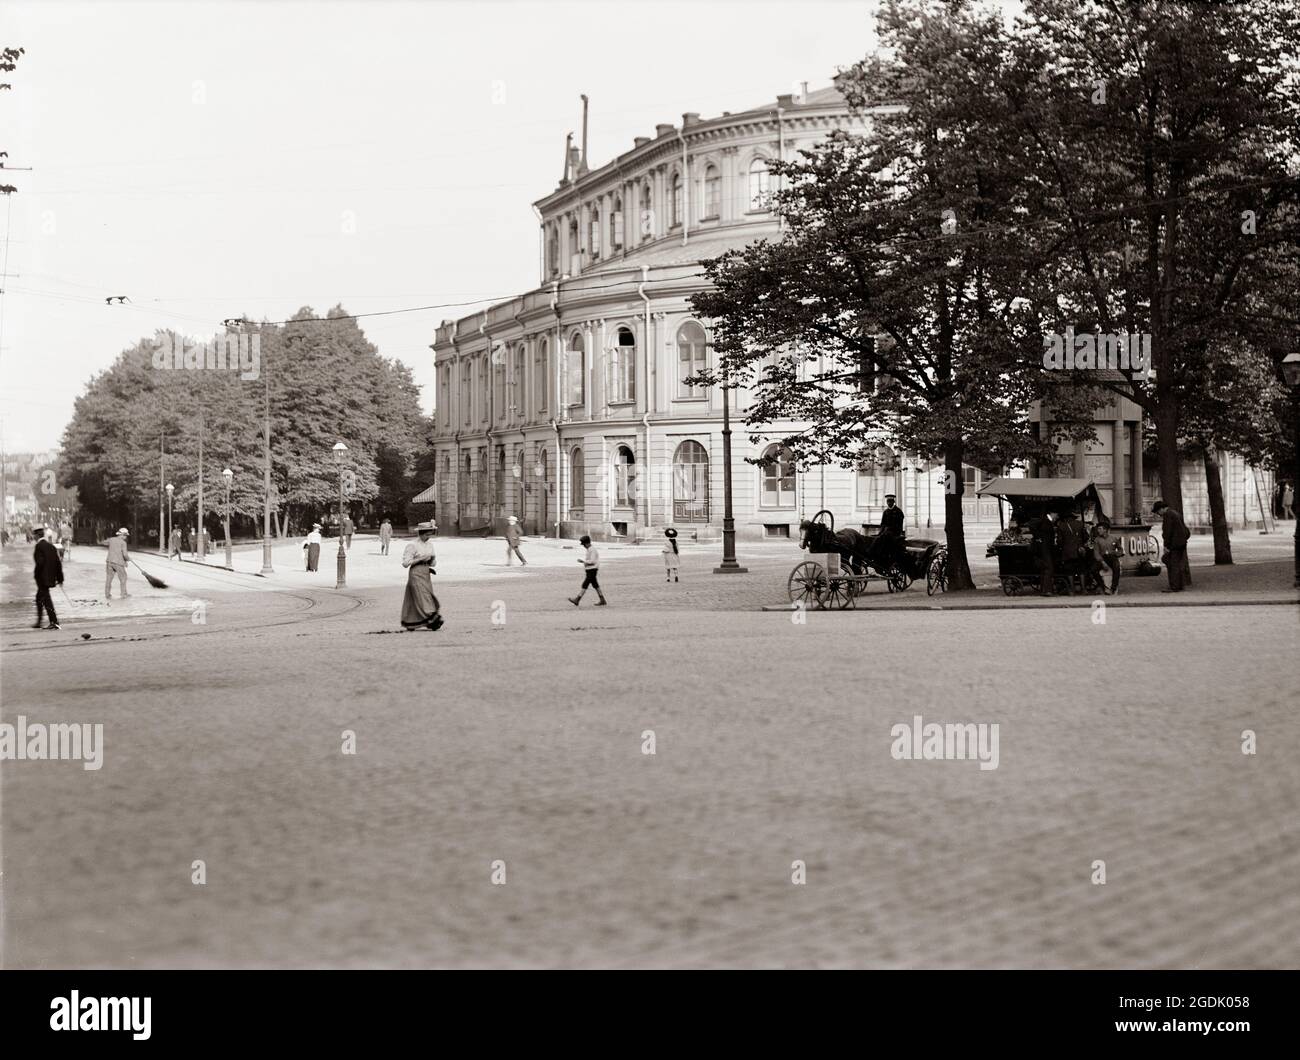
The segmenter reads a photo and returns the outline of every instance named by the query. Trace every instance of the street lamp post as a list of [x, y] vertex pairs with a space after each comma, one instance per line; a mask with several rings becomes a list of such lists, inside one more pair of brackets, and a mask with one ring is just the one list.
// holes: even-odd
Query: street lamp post
[[[1294, 445], [1292, 478], [1293, 490], [1300, 494], [1300, 353], [1291, 352], [1283, 360], [1281, 366], [1284, 381], [1290, 391], [1292, 410], [1293, 441]], [[1300, 520], [1297, 521], [1294, 539], [1294, 586], [1300, 589]]]
[[225, 500], [224, 523], [226, 564], [227, 569], [233, 569], [232, 554], [232, 547], [230, 531], [230, 495], [233, 478], [233, 472], [227, 467], [222, 472], [225, 488]]
[[170, 561], [171, 552], [170, 545], [173, 522], [173, 500], [174, 486], [170, 483], [166, 483], [165, 490], [167, 497], [167, 525], [166, 529], [167, 535], [167, 557]]
[[339, 544], [337, 558], [337, 574], [336, 589], [346, 588], [346, 555], [344, 547], [343, 522], [344, 518], [344, 472], [343, 463], [348, 450], [346, 445], [340, 441], [333, 446], [333, 451], [339, 475]]
[[747, 573], [747, 568], [739, 565], [735, 553], [735, 532], [733, 511], [731, 437], [729, 411], [729, 392], [727, 384], [727, 378], [724, 372], [722, 385], [723, 419], [724, 502], [723, 541], [723, 556], [722, 563], [713, 569], [715, 574], [728, 574]]

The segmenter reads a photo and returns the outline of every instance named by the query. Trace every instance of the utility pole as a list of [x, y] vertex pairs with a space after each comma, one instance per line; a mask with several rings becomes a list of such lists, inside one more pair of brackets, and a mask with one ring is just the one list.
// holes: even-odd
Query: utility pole
[[271, 433], [269, 409], [269, 375], [266, 364], [261, 364], [264, 383], [264, 518], [263, 563], [261, 573], [265, 575], [273, 573], [271, 538], [272, 531], [271, 522], [272, 481], [271, 464]]
[[198, 498], [197, 553], [199, 562], [205, 562], [204, 531], [203, 459], [204, 427], [204, 412], [200, 406], [199, 415], [199, 456], [198, 479]]
[[167, 554], [167, 544], [164, 509], [165, 485], [166, 481], [165, 464], [165, 434], [160, 432], [160, 482], [159, 505], [159, 549], [162, 554]]

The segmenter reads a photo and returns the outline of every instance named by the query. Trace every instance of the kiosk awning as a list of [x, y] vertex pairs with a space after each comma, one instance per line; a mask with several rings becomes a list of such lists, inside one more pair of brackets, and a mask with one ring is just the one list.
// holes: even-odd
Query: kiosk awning
[[977, 495], [989, 494], [1027, 500], [1047, 500], [1069, 498], [1081, 494], [1094, 484], [1092, 478], [1023, 478], [999, 477], [979, 488]]
[[418, 494], [412, 499], [411, 503], [415, 504], [428, 503], [436, 503], [436, 486], [431, 486]]

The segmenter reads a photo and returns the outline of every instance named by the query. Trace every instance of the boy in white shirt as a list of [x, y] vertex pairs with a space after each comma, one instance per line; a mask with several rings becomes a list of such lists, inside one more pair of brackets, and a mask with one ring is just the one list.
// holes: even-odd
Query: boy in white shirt
[[598, 583], [597, 577], [599, 562], [599, 553], [593, 545], [589, 536], [584, 535], [580, 539], [580, 544], [586, 549], [584, 558], [578, 561], [584, 565], [585, 577], [581, 590], [577, 597], [568, 598], [571, 603], [578, 606], [588, 587], [594, 588], [598, 596], [598, 603], [594, 606], [605, 606], [607, 602]]

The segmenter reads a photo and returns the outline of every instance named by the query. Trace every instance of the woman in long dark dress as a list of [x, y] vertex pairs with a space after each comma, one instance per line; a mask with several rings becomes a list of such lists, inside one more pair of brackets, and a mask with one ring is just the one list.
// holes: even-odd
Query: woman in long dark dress
[[418, 524], [419, 540], [407, 545], [402, 560], [403, 566], [408, 569], [408, 578], [401, 615], [402, 625], [409, 630], [424, 628], [436, 631], [444, 624], [439, 612], [439, 603], [432, 589], [431, 578], [436, 559], [432, 540], [437, 526], [431, 521]]

